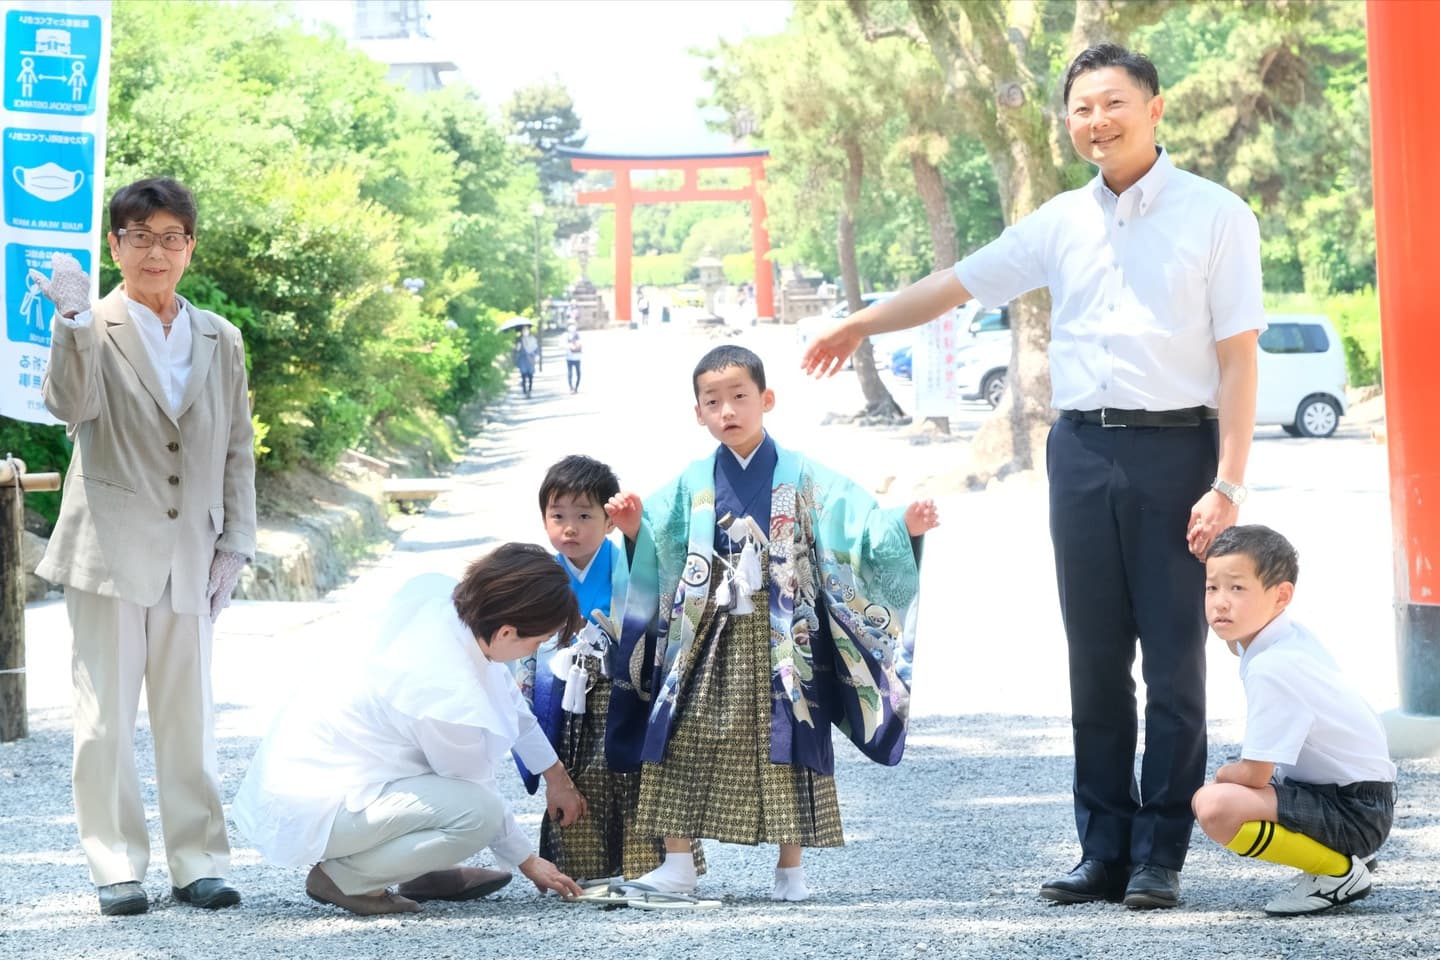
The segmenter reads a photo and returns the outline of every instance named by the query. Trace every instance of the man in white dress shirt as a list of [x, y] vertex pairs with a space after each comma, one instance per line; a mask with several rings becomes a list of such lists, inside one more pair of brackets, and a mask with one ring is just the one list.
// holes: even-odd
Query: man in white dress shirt
[[496, 791], [495, 768], [514, 750], [529, 769], [543, 771], [551, 818], [568, 825], [586, 814], [588, 808], [523, 700], [506, 663], [527, 656], [557, 631], [569, 636], [581, 622], [566, 572], [539, 546], [511, 543], [472, 563], [461, 582], [433, 573], [408, 582], [388, 604], [370, 650], [308, 687], [281, 712], [256, 754], [232, 809], [237, 826], [271, 862], [293, 866], [312, 864], [305, 890], [311, 898], [364, 915], [420, 911], [419, 900], [475, 900], [508, 883], [510, 873], [456, 866], [487, 845], [503, 864], [516, 867], [540, 889], [579, 895], [579, 885], [537, 855]]
[[[1061, 411], [1047, 444], [1051, 528], [1061, 607], [1068, 642], [1075, 760], [1074, 799], [1082, 861], [1072, 870], [1041, 887], [1041, 896], [1064, 903], [1119, 899], [1132, 908], [1174, 907], [1193, 822], [1189, 804], [1205, 772], [1204, 556], [1215, 536], [1236, 522], [1254, 422], [1257, 336], [1264, 327], [1258, 222], [1242, 200], [1216, 184], [1175, 168], [1155, 137], [1164, 106], [1155, 69], [1147, 58], [1109, 43], [1080, 52], [1068, 68], [1065, 84], [1066, 125], [1077, 153], [1100, 171], [1087, 186], [1059, 195], [960, 263], [852, 316], [812, 343], [802, 362], [808, 373], [831, 375], [865, 336], [919, 325], [973, 298], [993, 307], [1043, 285], [1050, 290], [1052, 405]], [[1132, 665], [1138, 637], [1146, 686], [1146, 746], [1139, 783], [1134, 777], [1137, 725]]]

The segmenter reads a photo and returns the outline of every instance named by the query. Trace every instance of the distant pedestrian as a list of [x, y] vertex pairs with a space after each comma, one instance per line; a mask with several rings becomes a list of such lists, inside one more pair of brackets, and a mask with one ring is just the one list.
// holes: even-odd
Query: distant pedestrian
[[650, 311], [650, 304], [648, 299], [642, 289], [639, 294], [637, 300], [637, 310], [640, 316], [642, 325], [648, 325], [648, 319]]
[[580, 384], [581, 376], [581, 363], [582, 345], [577, 326], [573, 323], [568, 326], [565, 341], [566, 350], [567, 380], [572, 394], [577, 392]]
[[517, 336], [514, 349], [515, 364], [520, 374], [522, 393], [527, 398], [531, 396], [537, 359], [540, 351], [539, 342], [529, 327], [524, 327]]
[[1394, 814], [1396, 768], [1390, 758], [1383, 725], [1314, 636], [1287, 614], [1298, 572], [1297, 552], [1283, 536], [1261, 525], [1231, 527], [1215, 538], [1206, 562], [1206, 616], [1213, 631], [1241, 658], [1240, 671], [1247, 702], [1247, 721], [1239, 760], [1220, 766], [1213, 781], [1198, 790], [1191, 804], [1204, 833], [1238, 854], [1298, 868], [1302, 873], [1289, 890], [1266, 903], [1266, 914], [1288, 916], [1322, 911], [1368, 896], [1373, 882], [1366, 862], [1389, 835]]

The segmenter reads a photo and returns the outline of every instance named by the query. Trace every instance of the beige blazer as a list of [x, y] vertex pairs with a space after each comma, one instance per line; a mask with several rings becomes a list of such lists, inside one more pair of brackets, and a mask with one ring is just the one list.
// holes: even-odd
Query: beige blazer
[[73, 329], [58, 319], [53, 324], [50, 363], [41, 388], [47, 408], [65, 424], [75, 447], [67, 472], [58, 523], [36, 573], [49, 581], [147, 606], [156, 604], [171, 579], [173, 608], [179, 614], [208, 615], [207, 579], [215, 551], [233, 551], [253, 559], [255, 547], [254, 457], [243, 344], [239, 329], [219, 316], [190, 306], [176, 320], [192, 324], [192, 368], [178, 413], [172, 416], [162, 382], [129, 315], [122, 288], [117, 288], [94, 307], [92, 325]]

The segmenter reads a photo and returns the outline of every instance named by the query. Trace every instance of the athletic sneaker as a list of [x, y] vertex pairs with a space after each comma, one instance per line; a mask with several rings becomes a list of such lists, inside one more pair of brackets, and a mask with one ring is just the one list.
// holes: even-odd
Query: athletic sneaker
[[1371, 878], [1365, 864], [1357, 857], [1352, 856], [1350, 870], [1342, 876], [1333, 876], [1302, 874], [1290, 890], [1273, 899], [1264, 906], [1264, 913], [1273, 916], [1292, 916], [1319, 912], [1363, 898], [1370, 893], [1372, 886]]

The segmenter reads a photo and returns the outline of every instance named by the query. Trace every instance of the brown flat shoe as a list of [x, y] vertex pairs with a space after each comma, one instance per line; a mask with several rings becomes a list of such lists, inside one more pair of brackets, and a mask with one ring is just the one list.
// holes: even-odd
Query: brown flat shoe
[[308, 897], [318, 902], [337, 906], [362, 916], [421, 912], [422, 906], [413, 900], [384, 891], [376, 894], [360, 895], [348, 895], [341, 892], [330, 877], [316, 864], [307, 875], [305, 886]]
[[397, 886], [397, 894], [418, 902], [434, 900], [453, 901], [468, 901], [483, 898], [505, 887], [512, 879], [512, 873], [486, 868], [459, 867], [427, 873]]

